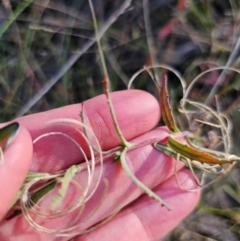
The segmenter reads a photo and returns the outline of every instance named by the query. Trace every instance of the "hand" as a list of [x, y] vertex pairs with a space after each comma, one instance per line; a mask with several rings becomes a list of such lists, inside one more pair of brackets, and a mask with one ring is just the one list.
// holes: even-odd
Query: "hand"
[[[127, 154], [128, 163], [132, 170], [139, 179], [153, 190], [167, 203], [171, 210], [168, 210], [142, 192], [129, 178], [118, 162], [112, 162], [112, 157], [104, 161], [103, 176], [110, 182], [107, 194], [96, 213], [83, 224], [84, 228], [89, 228], [113, 212], [120, 206], [125, 206], [120, 212], [107, 223], [87, 234], [72, 238], [56, 238], [55, 236], [40, 232], [29, 225], [22, 215], [9, 220], [2, 220], [0, 227], [0, 241], [23, 240], [72, 240], [76, 241], [91, 240], [122, 240], [159, 240], [175, 227], [193, 210], [199, 199], [200, 193], [181, 190], [176, 183], [174, 175], [174, 160], [156, 150], [150, 145], [145, 146], [131, 151]], [[53, 172], [70, 166], [75, 163], [79, 163], [81, 156], [70, 144], [62, 139], [58, 142], [58, 148], [50, 151], [47, 139], [34, 146], [34, 156], [32, 140], [43, 133], [43, 127], [47, 121], [58, 118], [70, 118], [80, 120], [79, 115], [82, 105], [76, 104], [41, 113], [27, 116], [17, 119], [20, 124], [19, 133], [13, 142], [4, 152], [5, 162], [0, 168], [0, 191], [1, 195], [0, 212], [0, 219], [4, 217], [10, 204], [20, 187], [28, 171]], [[153, 130], [159, 119], [159, 106], [157, 101], [150, 95], [144, 92], [136, 90], [131, 90], [112, 93], [112, 98], [119, 124], [124, 136], [128, 140], [144, 140], [157, 136], [164, 139], [169, 135], [167, 129], [163, 127]], [[101, 95], [84, 102], [84, 111], [86, 120], [94, 131], [100, 143], [103, 150], [109, 150], [119, 145], [120, 141], [113, 126], [105, 96]], [[190, 189], [196, 186], [191, 174], [189, 171], [181, 169], [177, 174], [179, 184], [186, 189]], [[88, 206], [96, 205], [100, 202], [97, 192]], [[54, 151], [63, 161], [57, 162], [53, 157]], [[44, 221], [52, 226], [51, 220]], [[62, 221], [67, 224], [69, 219]], [[181, 163], [179, 168], [184, 167]]]

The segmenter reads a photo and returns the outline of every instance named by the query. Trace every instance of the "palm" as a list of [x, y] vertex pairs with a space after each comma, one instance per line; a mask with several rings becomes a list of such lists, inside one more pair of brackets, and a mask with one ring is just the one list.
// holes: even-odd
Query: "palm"
[[[94, 215], [81, 225], [81, 230], [88, 229], [113, 213], [119, 208], [123, 208], [120, 212], [104, 225], [83, 236], [77, 237], [73, 240], [130, 240], [157, 240], [162, 237], [181, 221], [195, 206], [199, 197], [199, 192], [193, 193], [180, 190], [173, 177], [174, 161], [168, 157], [154, 149], [150, 144], [139, 149], [130, 151], [127, 155], [128, 162], [135, 175], [143, 182], [154, 190], [170, 206], [171, 212], [142, 193], [128, 177], [118, 163], [113, 163], [111, 157], [104, 161], [103, 177], [108, 180], [109, 186], [106, 195]], [[60, 170], [79, 162], [82, 158], [77, 149], [63, 138], [57, 142], [58, 146], [51, 149], [46, 141], [40, 142], [34, 146], [34, 154], [32, 158], [32, 143], [26, 130], [21, 126], [19, 135], [12, 145], [5, 151], [5, 160], [14, 159], [11, 165], [5, 164], [0, 170], [1, 183], [0, 191], [4, 191], [9, 186], [12, 190], [1, 203], [2, 208], [0, 213], [5, 214], [9, 202], [16, 192], [30, 167], [30, 171], [39, 171], [50, 172]], [[159, 109], [157, 101], [149, 95], [140, 91], [124, 91], [113, 93], [112, 97], [121, 130], [127, 140], [137, 139], [142, 140], [158, 136], [164, 139], [169, 135], [165, 128], [153, 129], [159, 118]], [[84, 108], [86, 120], [94, 131], [100, 143], [103, 150], [108, 150], [118, 146], [120, 142], [111, 120], [105, 96], [100, 96], [85, 102]], [[1, 240], [27, 240], [68, 240], [73, 237], [60, 239], [53, 236], [36, 230], [28, 225], [22, 214], [10, 220], [1, 222], [0, 233]], [[79, 119], [80, 105], [76, 104], [47, 112], [24, 117], [18, 120], [20, 124], [26, 128], [33, 140], [43, 132], [42, 128], [47, 121], [57, 118], [70, 118]], [[85, 210], [91, 213], [99, 203], [105, 187], [101, 182], [98, 190], [87, 204]], [[192, 188], [194, 183], [189, 172], [181, 170], [178, 175], [179, 182], [186, 188]], [[44, 221], [45, 225], [55, 229], [67, 225], [73, 217], [67, 217], [58, 224], [48, 220]], [[79, 183], [83, 182], [86, 173], [82, 173], [75, 178]], [[2, 174], [10, 167], [15, 167], [15, 174], [9, 169], [10, 177]], [[18, 148], [18, 155], [13, 157], [14, 149]], [[44, 202], [47, 206], [51, 201], [51, 197]], [[66, 161], [58, 162], [60, 154], [62, 159]], [[21, 168], [15, 166], [21, 162]], [[59, 156], [56, 160], [52, 156]], [[60, 145], [65, 147], [59, 149]]]

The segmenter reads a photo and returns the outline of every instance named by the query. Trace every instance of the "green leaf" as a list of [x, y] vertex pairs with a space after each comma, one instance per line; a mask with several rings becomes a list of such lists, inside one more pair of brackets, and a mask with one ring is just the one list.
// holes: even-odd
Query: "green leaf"
[[52, 210], [56, 209], [57, 207], [62, 201], [65, 196], [70, 183], [73, 178], [79, 170], [78, 166], [74, 165], [67, 169], [67, 170], [64, 175], [64, 176], [61, 181], [61, 188], [59, 190], [58, 194], [54, 200], [53, 201], [51, 206]]
[[180, 143], [170, 136], [169, 137], [168, 144], [174, 151], [187, 158], [198, 161], [202, 163], [214, 164], [218, 164], [220, 165], [233, 163], [233, 162], [237, 160], [232, 160], [220, 159], [216, 157], [205, 152], [199, 150], [191, 146], [189, 146], [185, 144]]
[[28, 208], [30, 208], [39, 201], [47, 194], [51, 191], [53, 190], [57, 183], [55, 180], [52, 180], [50, 181], [45, 185], [42, 187], [38, 189], [40, 190], [35, 191], [33, 195], [32, 193], [31, 200], [32, 202], [30, 203], [29, 201], [28, 206]]
[[170, 130], [170, 131], [175, 133], [179, 131], [175, 123], [175, 121], [172, 113], [172, 109], [169, 102], [169, 96], [167, 88], [167, 77], [165, 74], [163, 80], [162, 78], [162, 83], [160, 91], [160, 107], [163, 120], [165, 124]]
[[154, 143], [154, 147], [158, 150], [162, 152], [167, 155], [176, 159], [178, 154], [167, 144], [163, 144], [159, 143], [155, 142], [157, 143]]

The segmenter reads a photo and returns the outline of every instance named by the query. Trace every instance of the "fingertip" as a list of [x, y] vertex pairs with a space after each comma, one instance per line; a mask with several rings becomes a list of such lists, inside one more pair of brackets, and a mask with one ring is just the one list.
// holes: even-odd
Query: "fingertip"
[[[164, 182], [156, 187], [153, 191], [160, 197], [161, 197], [168, 206], [168, 208], [159, 206], [159, 203], [153, 200], [149, 200], [148, 197], [143, 197], [143, 199], [139, 202], [138, 207], [134, 207], [133, 210], [138, 216], [139, 219], [144, 220], [142, 224], [145, 228], [147, 235], [153, 239], [157, 239], [162, 238], [168, 234], [172, 230], [189, 215], [190, 215], [198, 203], [200, 198], [200, 189], [197, 185], [193, 177], [192, 173], [188, 170], [183, 169], [177, 172], [177, 179], [173, 176], [168, 179]], [[145, 208], [147, 205], [148, 209]]]
[[171, 186], [171, 189], [175, 191], [175, 190], [177, 191], [178, 190], [181, 194], [181, 192], [192, 191], [190, 190], [198, 192], [199, 188], [199, 187], [196, 182], [191, 171], [186, 169], [182, 169], [182, 170], [175, 173], [174, 172], [174, 176], [173, 176], [164, 182], [165, 183], [160, 184], [159, 189], [160, 187], [162, 191], [163, 190], [170, 188], [168, 187]]
[[1, 196], [0, 215], [0, 219], [5, 215], [15, 196], [20, 188], [29, 169], [31, 161], [33, 149], [31, 137], [28, 131], [24, 127], [20, 125], [18, 132], [14, 139], [11, 143], [4, 151], [4, 159], [3, 163], [0, 167], [0, 193], [4, 194]]

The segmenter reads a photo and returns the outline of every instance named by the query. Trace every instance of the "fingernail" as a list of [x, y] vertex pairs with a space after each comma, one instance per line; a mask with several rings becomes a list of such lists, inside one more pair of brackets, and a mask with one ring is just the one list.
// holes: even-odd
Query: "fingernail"
[[15, 122], [12, 123], [2, 128], [0, 128], [0, 146], [2, 149], [3, 150], [7, 148], [13, 141], [17, 135], [19, 128], [19, 123]]

